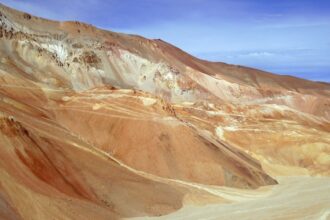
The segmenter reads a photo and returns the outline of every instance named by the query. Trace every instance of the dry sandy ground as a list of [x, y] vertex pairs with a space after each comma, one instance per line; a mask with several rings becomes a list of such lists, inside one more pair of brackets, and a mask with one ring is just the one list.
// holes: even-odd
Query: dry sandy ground
[[231, 204], [216, 204], [201, 206], [195, 206], [187, 205], [178, 211], [166, 216], [150, 218], [132, 218], [136, 220], [140, 219], [175, 220], [184, 219], [197, 220], [215, 220], [224, 219], [239, 220], [243, 219], [245, 220], [266, 219], [273, 220], [288, 219], [325, 220], [330, 219], [330, 177], [314, 177], [303, 176], [299, 177], [279, 177], [280, 184], [273, 187], [270, 192], [268, 190], [260, 194], [255, 193], [255, 198], [246, 199], [242, 193], [242, 201], [237, 201]]

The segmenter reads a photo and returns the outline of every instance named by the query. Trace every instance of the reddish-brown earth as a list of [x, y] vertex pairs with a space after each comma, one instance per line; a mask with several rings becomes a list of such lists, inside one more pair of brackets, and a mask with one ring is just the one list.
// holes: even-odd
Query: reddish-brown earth
[[[80, 22], [57, 22], [35, 17], [0, 5], [0, 219], [112, 219], [138, 217], [144, 219], [148, 217], [175, 219], [225, 219], [225, 214], [233, 219], [327, 219], [330, 212], [330, 90], [330, 84], [277, 75], [250, 68], [200, 60], [163, 41], [105, 31]], [[259, 216], [252, 215], [254, 210]]]

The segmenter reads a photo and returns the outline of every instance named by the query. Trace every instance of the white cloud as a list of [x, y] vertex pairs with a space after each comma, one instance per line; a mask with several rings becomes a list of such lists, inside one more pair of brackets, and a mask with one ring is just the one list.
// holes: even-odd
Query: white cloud
[[252, 52], [245, 54], [239, 55], [241, 56], [256, 57], [267, 57], [276, 55], [276, 54], [269, 52], [263, 51], [259, 51], [261, 52], [255, 51], [257, 52]]

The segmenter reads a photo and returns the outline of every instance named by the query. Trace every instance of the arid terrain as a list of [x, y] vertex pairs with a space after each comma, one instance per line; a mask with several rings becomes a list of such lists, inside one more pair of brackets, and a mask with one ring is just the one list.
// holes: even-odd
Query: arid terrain
[[161, 40], [151, 40], [139, 36], [117, 33], [98, 29], [90, 25], [73, 21], [63, 22], [52, 21], [14, 10], [0, 4], [0, 219], [10, 220], [81, 219], [308, 219], [330, 220], [330, 84], [274, 74], [246, 67], [200, 60]]

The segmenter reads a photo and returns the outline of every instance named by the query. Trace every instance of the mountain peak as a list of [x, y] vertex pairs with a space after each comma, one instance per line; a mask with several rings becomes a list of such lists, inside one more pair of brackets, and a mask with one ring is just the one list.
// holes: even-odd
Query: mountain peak
[[[302, 179], [307, 183], [291, 191], [301, 195], [309, 185], [318, 184], [313, 176], [329, 176], [330, 85], [287, 76], [282, 76], [247, 67], [201, 60], [160, 39], [153, 40], [138, 36], [101, 30], [91, 25], [75, 21], [57, 22], [44, 19], [0, 5], [0, 146], [0, 202], [14, 209], [0, 207], [0, 215], [7, 219], [14, 219], [20, 216], [24, 219], [47, 219], [55, 217], [61, 219], [100, 219], [156, 216], [175, 213], [179, 208], [202, 204], [233, 205], [232, 215], [241, 208], [242, 202], [249, 201], [253, 210], [265, 202], [282, 206], [276, 199], [286, 200], [291, 195], [285, 192]], [[293, 197], [294, 201], [309, 206], [316, 205], [306, 198]], [[323, 187], [314, 190], [324, 202]], [[284, 218], [291, 210], [286, 209], [278, 215]], [[293, 180], [286, 176], [300, 176]]]

